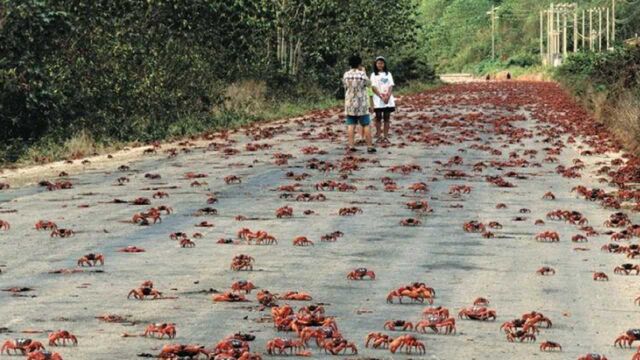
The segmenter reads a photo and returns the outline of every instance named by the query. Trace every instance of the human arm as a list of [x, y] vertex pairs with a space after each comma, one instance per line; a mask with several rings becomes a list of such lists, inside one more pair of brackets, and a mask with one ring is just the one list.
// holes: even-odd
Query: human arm
[[386, 96], [382, 99], [385, 103], [385, 104], [389, 102], [392, 96], [393, 88], [395, 85], [392, 74], [390, 73], [388, 73], [389, 83], [388, 89], [386, 93], [384, 95]]

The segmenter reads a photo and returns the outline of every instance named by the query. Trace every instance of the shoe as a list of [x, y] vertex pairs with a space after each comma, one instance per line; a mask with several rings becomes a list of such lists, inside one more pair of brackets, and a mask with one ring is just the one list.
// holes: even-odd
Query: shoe
[[347, 150], [350, 152], [357, 152], [357, 149], [354, 147], [352, 147]]
[[370, 153], [375, 153], [378, 151], [373, 147], [371, 147], [367, 149], [367, 152]]
[[356, 141], [356, 145], [360, 145], [361, 146], [366, 144], [366, 141], [362, 139]]

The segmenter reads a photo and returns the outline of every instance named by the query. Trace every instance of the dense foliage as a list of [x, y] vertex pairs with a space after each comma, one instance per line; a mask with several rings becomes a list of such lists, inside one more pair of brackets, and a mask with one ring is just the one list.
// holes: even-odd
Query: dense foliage
[[598, 90], [606, 90], [615, 93], [622, 91], [635, 90], [640, 97], [640, 47], [630, 47], [628, 48], [618, 48], [614, 51], [599, 54], [595, 53], [581, 53], [571, 57], [560, 67], [556, 70], [556, 75], [559, 79], [563, 79], [579, 96], [586, 89], [584, 82], [587, 81], [594, 86]]
[[297, 98], [304, 94], [334, 94], [340, 85], [339, 79], [346, 66], [347, 56], [357, 51], [369, 59], [378, 54], [390, 55], [392, 69], [396, 62], [400, 68], [395, 77], [400, 81], [434, 75], [431, 69], [416, 51], [416, 4], [412, 1], [377, 0], [375, 6], [365, 0], [312, 0], [303, 2], [286, 0], [229, 1], [207, 0], [0, 0], [0, 128], [0, 141], [7, 146], [0, 151], [0, 158], [16, 159], [30, 143], [48, 141], [59, 142], [81, 132], [99, 141], [120, 140], [151, 140], [186, 132], [185, 125], [203, 129], [226, 124], [230, 117], [224, 108], [226, 91], [230, 84], [255, 79], [266, 82], [268, 96], [275, 99]]
[[560, 82], [590, 111], [598, 121], [605, 124], [616, 136], [619, 141], [629, 150], [640, 153], [640, 47], [621, 47], [613, 51], [600, 54], [590, 53], [582, 53], [571, 57], [560, 67], [556, 69], [554, 76]]
[[[420, 37], [429, 58], [443, 71], [473, 71], [481, 73], [490, 68], [513, 66], [529, 66], [539, 63], [540, 11], [549, 8], [550, 3], [561, 3], [555, 0], [423, 0], [420, 7], [420, 17], [423, 27]], [[640, 0], [616, 0], [617, 28], [616, 40], [620, 41], [640, 32]], [[496, 28], [496, 60], [491, 62], [491, 18], [487, 13], [494, 6], [498, 6]], [[577, 0], [579, 11], [595, 6], [611, 6], [612, 0]], [[569, 42], [573, 38], [570, 31]]]

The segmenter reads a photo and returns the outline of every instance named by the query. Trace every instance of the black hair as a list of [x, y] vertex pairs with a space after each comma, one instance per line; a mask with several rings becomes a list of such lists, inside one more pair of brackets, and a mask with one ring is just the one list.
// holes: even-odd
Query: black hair
[[358, 55], [352, 55], [348, 60], [350, 67], [354, 69], [359, 67], [362, 63], [362, 58]]
[[387, 63], [386, 65], [386, 60], [382, 59], [377, 59], [379, 60], [374, 60], [373, 65], [373, 71], [375, 75], [378, 75], [378, 71], [379, 72], [376, 65], [377, 61], [383, 61], [384, 65], [383, 70], [385, 73], [386, 74], [388, 74]]

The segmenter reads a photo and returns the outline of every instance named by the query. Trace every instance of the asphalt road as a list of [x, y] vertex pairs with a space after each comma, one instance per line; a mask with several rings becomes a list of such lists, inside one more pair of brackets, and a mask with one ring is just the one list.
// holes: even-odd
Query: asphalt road
[[[327, 315], [335, 316], [342, 335], [357, 345], [360, 357], [381, 358], [417, 357], [364, 348], [364, 337], [372, 331], [400, 335], [383, 329], [385, 320], [419, 321], [424, 304], [388, 304], [385, 300], [389, 291], [417, 280], [436, 289], [435, 305], [447, 306], [453, 315], [482, 295], [497, 312], [497, 321], [458, 320], [456, 335], [413, 334], [427, 346], [426, 359], [575, 359], [588, 352], [605, 353], [610, 360], [630, 359], [634, 350], [613, 348], [614, 339], [629, 328], [639, 327], [636, 304], [638, 276], [613, 275], [614, 266], [638, 261], [600, 251], [600, 247], [610, 241], [603, 223], [612, 212], [571, 192], [576, 184], [613, 191], [610, 185], [599, 182], [598, 168], [622, 156], [620, 152], [580, 155], [593, 137], [578, 134], [590, 121], [558, 99], [564, 96], [554, 85], [492, 82], [450, 86], [400, 100], [399, 111], [393, 115], [391, 144], [370, 155], [361, 149], [346, 160], [340, 109], [313, 113], [301, 118], [264, 124], [217, 137], [193, 140], [193, 146], [176, 146], [178, 155], [170, 159], [165, 151], [172, 145], [163, 145], [157, 153], [117, 163], [102, 168], [97, 160], [67, 178], [43, 177], [51, 181], [70, 180], [73, 189], [50, 191], [36, 185], [0, 190], [0, 219], [10, 222], [11, 229], [0, 232], [0, 288], [28, 287], [34, 290], [20, 293], [0, 292], [0, 326], [6, 327], [4, 338], [30, 337], [45, 342], [47, 332], [63, 328], [78, 336], [79, 346], [55, 348], [65, 359], [134, 359], [138, 353], [157, 353], [164, 343], [198, 343], [212, 348], [220, 339], [237, 331], [254, 333], [251, 351], [265, 353], [265, 343], [276, 336], [295, 337], [294, 333], [275, 332], [267, 311], [259, 311], [254, 292], [248, 295], [249, 303], [213, 303], [208, 288], [224, 292], [235, 280], [249, 280], [260, 288], [276, 293], [292, 290], [309, 292], [315, 302], [324, 303]], [[541, 329], [535, 343], [509, 343], [499, 325], [530, 311], [540, 311], [554, 322], [550, 329]], [[581, 211], [600, 235], [588, 237], [587, 243], [572, 243], [571, 236], [585, 232], [567, 222], [547, 220], [546, 213], [557, 209]], [[279, 242], [271, 246], [216, 244], [219, 238], [233, 238], [241, 227], [270, 232]], [[176, 322], [177, 338], [170, 341], [120, 335], [140, 333], [148, 323]], [[157, 224], [142, 226], [130, 222], [132, 215], [158, 205], [169, 205], [174, 211]], [[51, 270], [76, 268], [77, 258], [91, 252], [104, 254], [105, 264], [82, 273], [50, 274]], [[169, 299], [139, 301], [127, 298], [127, 293], [148, 279]], [[323, 192], [326, 202], [304, 202], [280, 198], [279, 185], [302, 184], [294, 194]], [[492, 239], [462, 231], [464, 223], [472, 220], [502, 223]], [[71, 238], [58, 238], [33, 228], [36, 220], [50, 220], [77, 233]], [[356, 192], [317, 191], [313, 185], [327, 179], [357, 186]], [[182, 248], [168, 236], [171, 232], [202, 233], [194, 248]], [[255, 258], [254, 271], [230, 271], [233, 256], [245, 253]], [[361, 266], [376, 271], [376, 281], [347, 281], [346, 273]], [[585, 163], [580, 178], [566, 178], [556, 172], [557, 165], [573, 166], [575, 158]], [[434, 212], [420, 216], [405, 207], [406, 201], [427, 200]], [[135, 321], [135, 325], [103, 322], [94, 317], [113, 313]], [[559, 243], [535, 242], [535, 234], [547, 230], [559, 232]], [[544, 353], [537, 348], [543, 339], [561, 343], [564, 352]], [[313, 158], [330, 162], [337, 168], [326, 172], [307, 167]], [[186, 172], [204, 173], [206, 185], [191, 187]], [[276, 219], [274, 211], [285, 204], [294, 208], [293, 218]], [[114, 199], [132, 200], [138, 197], [150, 198], [151, 205], [115, 204]], [[499, 187], [487, 182], [485, 177], [499, 175], [515, 187]], [[470, 185], [471, 193], [458, 196], [448, 193], [451, 185]], [[395, 165], [418, 165], [420, 169], [404, 174], [388, 171]], [[332, 243], [320, 242], [321, 235], [341, 230], [345, 235]], [[315, 246], [298, 247], [291, 244], [296, 236], [307, 236]], [[339, 216], [340, 207], [361, 207], [361, 215]], [[116, 250], [133, 244], [146, 250], [143, 254], [120, 253]], [[424, 195], [407, 189], [417, 182], [425, 182], [430, 190]], [[399, 221], [413, 216], [423, 222], [417, 227], [400, 226]], [[556, 275], [542, 277], [535, 272], [542, 266], [554, 267]], [[218, 215], [192, 216], [206, 206], [216, 207]], [[609, 282], [593, 282], [593, 271], [608, 273]], [[289, 171], [311, 175], [300, 182], [285, 177]], [[383, 176], [397, 183], [397, 191], [384, 191]], [[287, 164], [275, 164], [275, 153], [292, 155]], [[170, 197], [155, 200], [151, 188], [162, 188]], [[454, 179], [445, 176], [451, 170], [463, 171], [468, 176]], [[241, 184], [225, 184], [224, 176], [240, 176]], [[246, 144], [267, 144], [271, 147], [249, 152]], [[314, 145], [324, 153], [304, 154], [302, 148]], [[343, 164], [359, 164], [355, 170], [340, 172]], [[330, 357], [312, 346], [313, 358]], [[20, 183], [7, 172], [0, 181]], [[209, 206], [206, 201], [213, 192], [219, 201]], [[547, 191], [555, 193], [555, 201], [541, 198]], [[279, 301], [299, 307], [310, 302]], [[161, 174], [160, 180], [145, 178], [147, 173]], [[214, 227], [194, 227], [206, 219]], [[455, 156], [463, 163], [446, 165]], [[579, 121], [577, 128], [561, 125]], [[638, 215], [623, 209], [636, 222]], [[119, 177], [130, 180], [119, 187]], [[534, 225], [539, 218], [547, 224]], [[235, 220], [241, 214], [249, 220]]]

